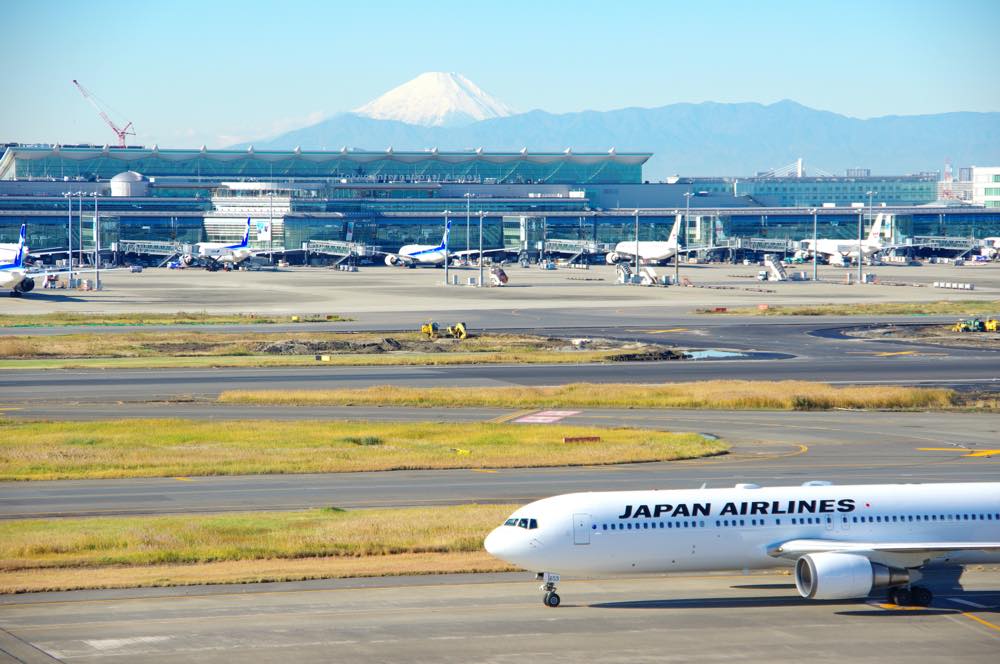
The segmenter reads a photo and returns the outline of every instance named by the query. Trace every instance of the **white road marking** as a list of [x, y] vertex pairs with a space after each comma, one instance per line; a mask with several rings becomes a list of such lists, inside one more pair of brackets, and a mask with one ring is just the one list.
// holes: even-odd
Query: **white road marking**
[[949, 598], [949, 601], [966, 605], [976, 608], [982, 609], [986, 609], [990, 607], [971, 601], [959, 598]]

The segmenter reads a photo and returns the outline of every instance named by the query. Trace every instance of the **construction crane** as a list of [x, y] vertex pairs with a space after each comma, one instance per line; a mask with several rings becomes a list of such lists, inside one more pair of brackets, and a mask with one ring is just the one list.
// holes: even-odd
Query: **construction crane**
[[126, 148], [126, 135], [135, 135], [132, 122], [129, 122], [121, 129], [109, 116], [95, 98], [90, 91], [74, 79], [72, 82], [78, 89], [83, 96], [97, 111], [106, 124], [114, 131], [118, 138], [118, 147]]

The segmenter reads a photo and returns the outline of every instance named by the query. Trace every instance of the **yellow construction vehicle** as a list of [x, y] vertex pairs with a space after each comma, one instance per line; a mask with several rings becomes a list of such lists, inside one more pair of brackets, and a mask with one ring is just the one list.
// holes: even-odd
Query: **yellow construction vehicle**
[[463, 340], [468, 338], [468, 331], [464, 322], [459, 322], [454, 325], [447, 328], [448, 335], [459, 340]]
[[420, 332], [425, 335], [430, 339], [433, 340], [438, 338], [439, 325], [435, 322], [432, 321], [421, 325]]
[[985, 321], [985, 330], [988, 332], [996, 332], [1000, 331], [1000, 321], [996, 318], [991, 318]]

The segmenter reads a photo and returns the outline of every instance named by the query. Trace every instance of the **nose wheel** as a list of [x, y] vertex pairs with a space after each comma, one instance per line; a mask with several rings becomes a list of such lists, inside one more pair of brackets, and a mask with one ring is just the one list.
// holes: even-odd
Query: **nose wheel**
[[539, 588], [544, 592], [543, 603], [546, 607], [555, 608], [559, 606], [561, 602], [561, 598], [556, 591], [556, 585], [560, 579], [560, 575], [546, 572], [544, 573], [539, 573], [538, 576], [544, 583]]

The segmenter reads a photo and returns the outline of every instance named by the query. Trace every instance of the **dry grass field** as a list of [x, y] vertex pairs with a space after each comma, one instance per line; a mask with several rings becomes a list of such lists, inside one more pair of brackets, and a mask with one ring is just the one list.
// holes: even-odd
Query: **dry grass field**
[[[144, 420], [41, 422], [0, 420], [0, 481], [290, 473], [317, 473], [449, 468], [495, 468], [594, 465], [683, 459], [726, 453], [728, 444], [707, 440], [697, 434], [634, 429], [485, 423], [396, 423], [341, 421], [201, 421], [170, 419]], [[597, 436], [601, 442], [565, 444], [562, 438]]]
[[330, 577], [509, 570], [509, 566], [491, 558], [482, 551], [482, 539], [516, 508], [512, 505], [467, 505], [446, 507], [348, 511], [331, 508], [292, 512], [262, 512], [233, 514], [0, 521], [0, 592], [204, 583], [226, 583]]
[[237, 390], [223, 392], [218, 399], [224, 403], [284, 405], [369, 405], [435, 407], [553, 408], [558, 407], [740, 409], [814, 410], [837, 408], [876, 409], [918, 409], [951, 407], [954, 393], [948, 389], [887, 386], [851, 386], [837, 387], [822, 383], [795, 381], [776, 382], [725, 380], [653, 385], [580, 383], [549, 387], [435, 388], [376, 386], [358, 389], [265, 391]]
[[765, 309], [754, 307], [732, 307], [723, 312], [710, 309], [699, 310], [698, 313], [729, 315], [778, 316], [862, 316], [885, 315], [987, 315], [1000, 313], [1000, 301], [980, 300], [943, 300], [932, 302], [866, 303], [853, 303], [818, 305], [789, 305], [769, 306]]

